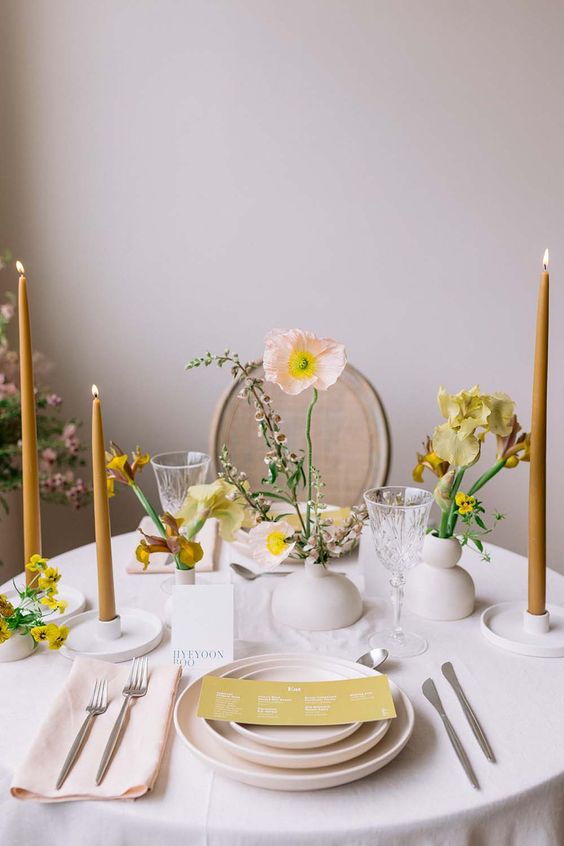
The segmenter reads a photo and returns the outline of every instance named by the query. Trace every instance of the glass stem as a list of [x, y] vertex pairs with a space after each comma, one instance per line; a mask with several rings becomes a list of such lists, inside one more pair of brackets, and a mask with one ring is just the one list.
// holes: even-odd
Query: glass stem
[[401, 618], [404, 595], [404, 588], [406, 580], [405, 575], [395, 575], [390, 579], [391, 591], [391, 600], [393, 612], [393, 624], [392, 622], [393, 637], [399, 641], [404, 639], [404, 633], [401, 624]]

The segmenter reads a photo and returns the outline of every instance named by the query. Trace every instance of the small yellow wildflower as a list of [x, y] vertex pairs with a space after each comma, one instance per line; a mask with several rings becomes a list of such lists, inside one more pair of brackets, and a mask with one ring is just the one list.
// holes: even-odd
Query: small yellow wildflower
[[63, 645], [67, 638], [69, 633], [69, 630], [67, 626], [58, 626], [53, 623], [46, 626], [47, 634], [47, 639], [50, 650], [58, 650]]
[[11, 616], [14, 611], [14, 607], [5, 594], [0, 594], [0, 617], [6, 618]]
[[42, 557], [38, 554], [34, 554], [26, 565], [25, 569], [31, 572], [37, 572], [41, 571], [45, 569], [47, 564], [47, 559]]
[[47, 628], [46, 624], [41, 626], [36, 626], [31, 629], [30, 633], [33, 638], [37, 643], [47, 641]]
[[60, 572], [55, 567], [46, 567], [43, 571], [38, 583], [40, 590], [48, 591], [52, 593], [57, 593], [57, 582], [60, 580], [61, 576]]
[[11, 637], [11, 632], [5, 619], [0, 616], [0, 644], [4, 643], [7, 640]]
[[52, 611], [58, 611], [61, 615], [65, 610], [68, 603], [64, 600], [57, 600], [52, 593], [41, 598], [40, 603], [48, 607]]
[[469, 496], [462, 492], [458, 492], [455, 497], [455, 502], [458, 508], [458, 513], [463, 516], [469, 514], [473, 512], [476, 504], [476, 500], [474, 496]]

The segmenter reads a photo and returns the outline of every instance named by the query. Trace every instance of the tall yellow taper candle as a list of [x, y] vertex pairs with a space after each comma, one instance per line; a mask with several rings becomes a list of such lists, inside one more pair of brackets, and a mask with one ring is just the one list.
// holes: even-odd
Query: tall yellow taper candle
[[94, 384], [92, 390], [93, 399], [92, 412], [92, 465], [95, 519], [95, 533], [97, 562], [99, 617], [100, 621], [109, 621], [116, 617], [111, 546], [111, 535], [106, 473], [105, 448], [101, 407], [98, 389]]
[[549, 278], [548, 267], [549, 253], [546, 249], [543, 260], [543, 270], [541, 274], [538, 299], [532, 407], [529, 501], [528, 576], [528, 610], [530, 614], [540, 615], [546, 612], [546, 433], [548, 358], [549, 306]]
[[[24, 557], [26, 564], [33, 555], [42, 553], [38, 462], [35, 394], [33, 372], [32, 346], [27, 289], [27, 280], [22, 262], [16, 261], [16, 267], [19, 273], [18, 302], [20, 382], [21, 402], [23, 518], [24, 534]], [[29, 584], [34, 575], [26, 570], [26, 583]]]

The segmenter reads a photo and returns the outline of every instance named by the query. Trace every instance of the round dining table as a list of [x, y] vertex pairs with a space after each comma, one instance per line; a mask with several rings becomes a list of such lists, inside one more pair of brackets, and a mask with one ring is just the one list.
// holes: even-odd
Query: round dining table
[[[51, 804], [18, 800], [10, 794], [11, 780], [68, 674], [72, 662], [61, 654], [40, 650], [24, 660], [0, 664], [0, 845], [23, 846], [44, 842], [84, 846], [259, 846], [428, 846], [561, 846], [564, 842], [564, 658], [531, 658], [499, 650], [480, 634], [480, 612], [494, 602], [526, 598], [526, 560], [518, 554], [491, 545], [491, 564], [466, 549], [461, 563], [471, 572], [477, 587], [476, 609], [469, 618], [453, 622], [432, 622], [405, 614], [405, 625], [427, 637], [430, 648], [418, 657], [388, 661], [383, 669], [407, 694], [415, 708], [415, 726], [410, 740], [398, 757], [377, 773], [348, 785], [312, 792], [277, 792], [248, 786], [217, 775], [186, 748], [172, 729], [159, 776], [152, 792], [138, 800], [80, 801]], [[365, 534], [359, 552], [335, 563], [336, 569], [346, 572], [362, 589], [366, 568], [377, 568], [378, 595], [366, 599], [362, 618], [352, 627], [326, 632], [295, 631], [274, 621], [270, 608], [271, 594], [279, 576], [246, 581], [232, 573], [230, 561], [248, 562], [243, 554], [223, 543], [217, 570], [197, 576], [199, 582], [210, 583], [235, 582], [235, 657], [277, 652], [316, 653], [355, 659], [368, 649], [368, 640], [389, 623], [387, 573], [379, 564]], [[118, 605], [148, 609], [162, 616], [167, 595], [161, 588], [166, 575], [126, 573], [136, 541], [135, 532], [113, 538], [114, 575]], [[65, 583], [81, 588], [92, 608], [96, 602], [95, 548], [91, 544], [60, 555], [51, 562], [61, 569]], [[421, 694], [422, 682], [433, 677], [445, 708], [463, 744], [477, 776], [481, 789], [473, 790], [453, 750], [438, 714]], [[450, 686], [442, 676], [441, 665], [450, 660], [493, 749], [497, 762], [487, 761]], [[564, 576], [548, 571], [548, 601], [564, 605]], [[150, 656], [151, 666], [172, 663], [169, 631]], [[186, 674], [180, 688], [191, 680]]]

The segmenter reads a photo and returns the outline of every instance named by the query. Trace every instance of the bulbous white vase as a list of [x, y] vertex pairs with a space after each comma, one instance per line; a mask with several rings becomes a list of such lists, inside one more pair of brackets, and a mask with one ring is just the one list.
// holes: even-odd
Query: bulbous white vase
[[18, 633], [16, 632], [7, 640], [0, 644], [0, 662], [6, 662], [18, 660], [26, 658], [34, 651], [34, 641], [31, 635]]
[[473, 613], [475, 601], [475, 585], [468, 571], [457, 565], [463, 551], [457, 538], [440, 538], [433, 534], [428, 534], [425, 538], [422, 557], [423, 561], [410, 572], [407, 581], [405, 593], [405, 604], [411, 612], [424, 618], [439, 621], [452, 621], [464, 618]]
[[[172, 588], [173, 592], [176, 585], [195, 585], [195, 569], [183, 570], [175, 567], [175, 582]], [[172, 614], [173, 596], [171, 595], [166, 601], [164, 609], [164, 621], [167, 626], [171, 628], [172, 618]]]
[[350, 626], [361, 617], [363, 609], [362, 599], [357, 588], [346, 576], [334, 573], [319, 564], [306, 563], [302, 570], [280, 579], [272, 595], [272, 612], [277, 621], [297, 629], [312, 631], [326, 631]]

